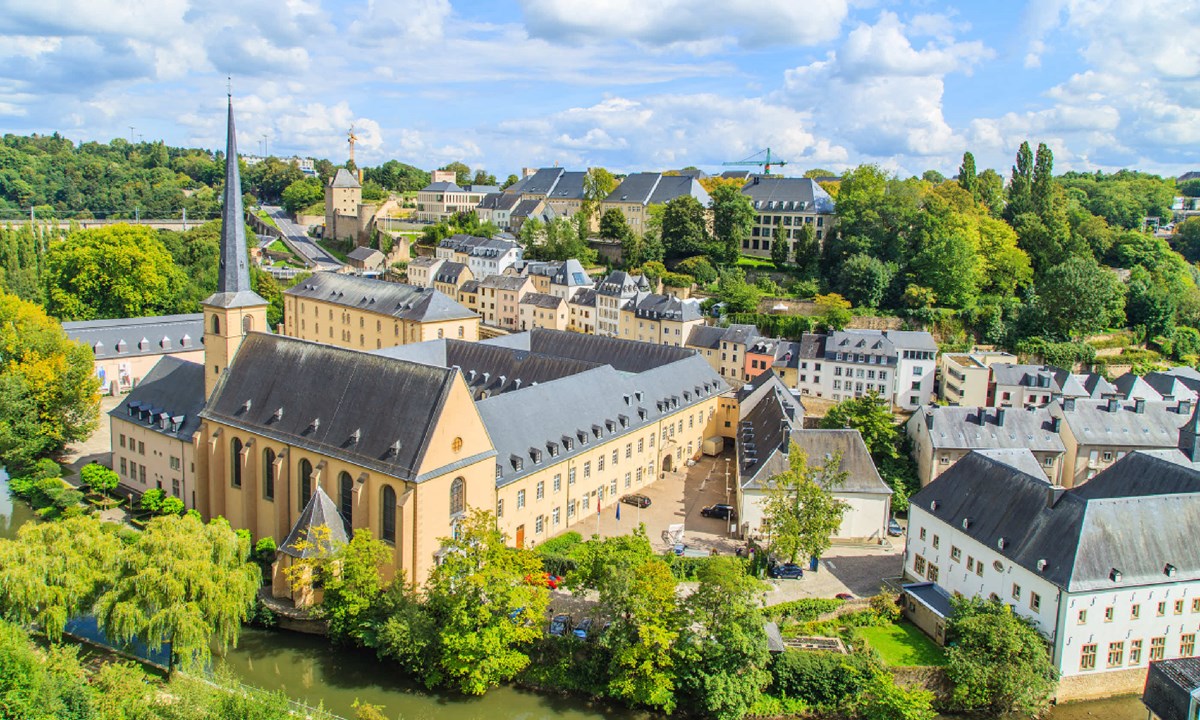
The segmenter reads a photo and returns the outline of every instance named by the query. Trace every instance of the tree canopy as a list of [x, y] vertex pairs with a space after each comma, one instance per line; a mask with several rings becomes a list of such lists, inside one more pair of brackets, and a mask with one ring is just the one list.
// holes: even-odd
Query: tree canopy
[[830, 547], [832, 537], [840, 526], [843, 515], [848, 506], [844, 502], [833, 497], [832, 491], [843, 483], [848, 474], [840, 469], [841, 457], [839, 453], [825, 460], [823, 465], [810, 464], [807, 455], [795, 442], [791, 442], [788, 454], [788, 470], [769, 479], [767, 483], [768, 493], [763, 505], [763, 528], [769, 539], [772, 553], [794, 563], [798, 557], [818, 557]]

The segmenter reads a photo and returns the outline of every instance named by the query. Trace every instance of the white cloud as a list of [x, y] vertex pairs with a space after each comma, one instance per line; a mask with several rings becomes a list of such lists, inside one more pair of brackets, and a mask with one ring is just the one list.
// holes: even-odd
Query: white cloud
[[556, 42], [588, 42], [628, 40], [654, 47], [664, 47], [696, 53], [712, 52], [729, 40], [745, 48], [756, 48], [766, 45], [808, 45], [831, 40], [837, 36], [848, 9], [845, 0], [829, 0], [819, 3], [804, 3], [793, 0], [660, 0], [656, 2], [641, 0], [520, 0], [525, 22], [532, 36]]

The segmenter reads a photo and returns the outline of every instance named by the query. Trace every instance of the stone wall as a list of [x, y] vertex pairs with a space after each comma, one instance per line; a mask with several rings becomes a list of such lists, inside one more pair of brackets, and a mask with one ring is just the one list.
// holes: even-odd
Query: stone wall
[[1147, 674], [1147, 668], [1143, 667], [1117, 671], [1099, 672], [1068, 677], [1060, 681], [1055, 700], [1060, 703], [1070, 701], [1095, 699], [1139, 693], [1143, 690]]

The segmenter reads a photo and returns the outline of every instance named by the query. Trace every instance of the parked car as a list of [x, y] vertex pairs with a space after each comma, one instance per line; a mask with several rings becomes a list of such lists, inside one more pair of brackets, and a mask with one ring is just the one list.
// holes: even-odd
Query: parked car
[[842, 592], [844, 593], [839, 593], [835, 595], [835, 598], [841, 600], [846, 601], [854, 599], [854, 595], [850, 593]]
[[651, 499], [645, 495], [639, 494], [628, 494], [620, 498], [621, 502], [632, 505], [639, 508], [645, 508], [651, 506]]
[[551, 620], [549, 628], [549, 634], [553, 636], [566, 636], [571, 632], [572, 626], [572, 621], [570, 615], [564, 614], [556, 614]]
[[893, 537], [898, 537], [904, 535], [904, 528], [899, 524], [895, 518], [891, 518], [888, 523], [887, 534]]
[[539, 575], [527, 575], [524, 579], [527, 584], [536, 585], [541, 585], [553, 590], [558, 588], [562, 584], [564, 577], [553, 575], [549, 573], [543, 573]]
[[592, 630], [594, 622], [592, 618], [585, 618], [574, 628], [573, 632], [574, 636], [583, 640], [588, 640]]
[[701, 515], [705, 517], [715, 518], [725, 520], [730, 520], [734, 514], [734, 510], [732, 506], [727, 504], [716, 504], [702, 508]]
[[802, 579], [804, 570], [800, 565], [792, 563], [785, 563], [772, 566], [769, 571], [769, 576], [773, 578], [782, 579]]

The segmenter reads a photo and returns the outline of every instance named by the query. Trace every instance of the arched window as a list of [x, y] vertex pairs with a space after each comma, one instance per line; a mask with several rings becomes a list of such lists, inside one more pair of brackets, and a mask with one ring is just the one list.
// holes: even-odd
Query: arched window
[[459, 515], [465, 511], [465, 482], [462, 477], [458, 477], [452, 482], [450, 490], [450, 512], [451, 516]]
[[395, 544], [396, 539], [396, 516], [397, 512], [396, 501], [396, 491], [389, 485], [385, 485], [382, 490], [381, 511], [381, 536], [384, 541]]
[[309, 501], [312, 493], [312, 476], [313, 468], [311, 463], [306, 459], [302, 459], [299, 464], [299, 510], [302, 511]]
[[212, 334], [216, 335], [220, 335], [220, 320], [218, 315], [214, 314], [211, 319]]
[[242, 485], [241, 460], [240, 456], [243, 446], [242, 442], [238, 438], [234, 438], [231, 442], [231, 483], [233, 487], [240, 488]]
[[253, 328], [253, 317], [249, 315], [245, 315], [242, 319], [242, 330], [243, 334], [249, 333]]
[[339, 476], [339, 505], [341, 514], [345, 525], [348, 531], [352, 526], [353, 480], [348, 472], [342, 471]]
[[272, 449], [266, 448], [263, 453], [263, 491], [264, 499], [269, 500], [273, 500], [274, 493], [275, 473], [274, 465], [276, 460], [276, 455]]

